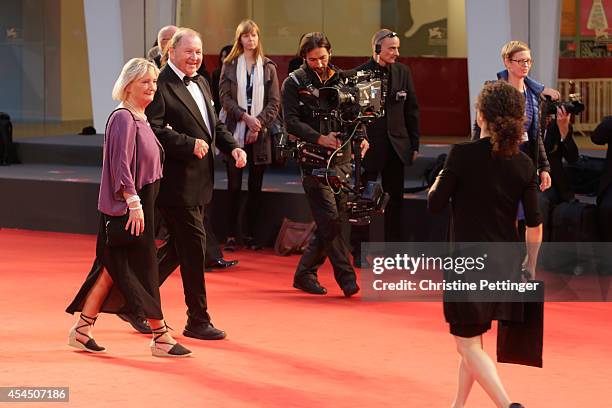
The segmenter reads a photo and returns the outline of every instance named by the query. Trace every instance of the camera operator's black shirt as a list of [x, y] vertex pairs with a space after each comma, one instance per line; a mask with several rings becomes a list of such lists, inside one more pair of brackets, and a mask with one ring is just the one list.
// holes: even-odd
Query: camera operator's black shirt
[[[314, 97], [308, 92], [307, 87], [310, 84], [314, 88], [319, 89], [323, 87], [332, 87], [337, 86], [340, 82], [339, 69], [331, 65], [328, 67], [334, 71], [332, 76], [326, 81], [322, 83], [318, 75], [307, 64], [303, 64], [300, 68], [292, 73], [299, 79], [300, 85], [295, 81], [292, 76], [288, 76], [283, 83], [281, 90], [283, 111], [285, 126], [288, 133], [295, 136], [301, 141], [317, 144], [319, 136], [325, 131], [321, 129], [319, 117], [314, 115], [314, 111], [318, 105], [318, 99]], [[351, 148], [349, 142], [341, 151], [342, 156], [337, 158], [333, 163], [337, 165], [350, 162]]]

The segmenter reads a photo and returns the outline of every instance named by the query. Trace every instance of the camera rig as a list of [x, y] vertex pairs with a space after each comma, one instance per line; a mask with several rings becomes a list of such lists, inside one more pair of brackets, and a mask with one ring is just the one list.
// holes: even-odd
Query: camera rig
[[[338, 138], [343, 143], [335, 150], [316, 144], [305, 142], [293, 142], [284, 137], [276, 147], [280, 156], [296, 158], [300, 165], [313, 169], [311, 175], [317, 178], [320, 182], [329, 186], [336, 195], [344, 191], [348, 193], [347, 205], [350, 223], [356, 225], [368, 225], [371, 221], [372, 216], [383, 214], [390, 197], [385, 193], [379, 183], [373, 182], [361, 183], [361, 142], [367, 138], [366, 125], [384, 115], [386, 78], [376, 71], [353, 71], [341, 71], [339, 83], [334, 86], [317, 89], [309, 85], [300, 93], [304, 102], [309, 105], [315, 117], [319, 118], [321, 134], [326, 134], [332, 131], [338, 132]], [[348, 143], [352, 144], [354, 171], [354, 185], [339, 176], [332, 167], [335, 158], [341, 157]]]

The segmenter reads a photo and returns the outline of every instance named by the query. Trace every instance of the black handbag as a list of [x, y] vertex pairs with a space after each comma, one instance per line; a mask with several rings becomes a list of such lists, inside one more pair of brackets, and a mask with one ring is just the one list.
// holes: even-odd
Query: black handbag
[[253, 156], [252, 160], [255, 165], [267, 165], [272, 163], [272, 144], [269, 131], [266, 127], [262, 127], [259, 133], [257, 140], [253, 144]]
[[515, 306], [522, 306], [523, 310], [523, 317], [522, 321], [510, 321], [500, 320], [498, 325], [497, 342], [497, 361], [501, 363], [511, 363], [542, 368], [543, 362], [542, 358], [543, 350], [544, 305], [544, 281], [529, 281], [534, 283], [538, 283], [537, 290], [526, 296], [524, 302], [512, 305]]
[[130, 246], [142, 241], [143, 234], [139, 234], [138, 236], [131, 234], [131, 230], [126, 230], [125, 227], [129, 218], [129, 213], [122, 216], [111, 216], [105, 215], [106, 244], [110, 247], [116, 248]]
[[[142, 241], [143, 235], [142, 233], [137, 236], [132, 234], [131, 229], [127, 230], [125, 228], [129, 218], [129, 209], [126, 214], [121, 216], [111, 216], [104, 214], [104, 219], [106, 238], [106, 244], [113, 248], [130, 246]], [[138, 158], [137, 154], [138, 150], [138, 127], [136, 127], [136, 131], [134, 151], [135, 162], [138, 163]], [[135, 165], [134, 178], [135, 184], [137, 179], [137, 165]], [[106, 137], [106, 130], [105, 132], [105, 139]]]

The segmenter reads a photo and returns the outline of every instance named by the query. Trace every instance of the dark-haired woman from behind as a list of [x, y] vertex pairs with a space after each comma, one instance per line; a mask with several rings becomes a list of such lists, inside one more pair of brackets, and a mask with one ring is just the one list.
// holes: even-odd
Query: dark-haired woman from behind
[[[527, 256], [525, 267], [531, 278], [535, 277], [536, 261], [542, 234], [541, 221], [537, 200], [536, 170], [531, 159], [518, 148], [524, 129], [525, 97], [518, 91], [503, 80], [485, 85], [478, 98], [477, 105], [477, 122], [482, 131], [480, 140], [453, 145], [444, 167], [437, 178], [428, 195], [428, 208], [435, 213], [439, 212], [452, 200], [452, 239], [456, 242], [516, 242], [520, 241], [516, 220], [517, 209], [521, 201], [525, 209]], [[495, 302], [480, 303], [467, 301], [444, 303], [444, 313], [461, 359], [459, 370], [458, 388], [452, 408], [464, 407], [474, 381], [478, 382], [498, 408], [518, 408], [523, 406], [517, 403], [511, 403], [497, 372], [495, 364], [483, 349], [482, 335], [491, 328], [491, 320], [513, 320], [511, 304]], [[521, 253], [517, 250], [507, 270], [520, 271], [522, 259]]]

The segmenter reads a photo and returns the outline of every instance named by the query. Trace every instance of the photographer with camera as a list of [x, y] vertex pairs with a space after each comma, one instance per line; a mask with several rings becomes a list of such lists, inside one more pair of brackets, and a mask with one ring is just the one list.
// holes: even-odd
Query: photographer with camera
[[546, 116], [547, 122], [544, 135], [544, 144], [547, 156], [550, 164], [552, 185], [551, 188], [545, 191], [544, 195], [551, 205], [555, 205], [562, 202], [568, 202], [574, 199], [574, 192], [570, 184], [566, 172], [563, 167], [563, 158], [569, 163], [575, 163], [579, 157], [578, 148], [573, 138], [573, 130], [570, 123], [571, 115], [564, 106], [556, 107], [554, 104], [548, 103], [544, 106], [551, 106], [543, 114], [553, 113]]
[[[371, 149], [363, 164], [364, 169], [363, 178], [367, 181], [375, 181], [381, 173], [383, 190], [391, 196], [384, 215], [385, 242], [402, 242], [402, 232], [401, 212], [404, 188], [404, 166], [411, 165], [418, 155], [419, 145], [419, 110], [410, 69], [405, 65], [396, 61], [399, 56], [400, 41], [397, 33], [387, 29], [381, 29], [373, 35], [371, 43], [372, 49], [372, 59], [355, 69], [377, 72], [383, 79], [383, 93], [385, 97], [385, 114], [366, 127]], [[368, 228], [354, 225], [351, 237], [355, 266], [361, 267], [361, 241], [369, 241]]]
[[[316, 115], [319, 106], [318, 93], [319, 88], [337, 86], [341, 80], [339, 70], [330, 64], [331, 45], [325, 34], [318, 32], [305, 34], [300, 43], [300, 55], [304, 61], [303, 65], [295, 71], [284, 81], [281, 91], [285, 125], [288, 132], [304, 142], [325, 147], [330, 151], [329, 165], [325, 170], [327, 175], [332, 173], [340, 180], [348, 180], [351, 175], [351, 143], [340, 139], [338, 125], [332, 117]], [[343, 228], [348, 225], [347, 208], [347, 193], [341, 189], [336, 190], [316, 176], [321, 167], [301, 162], [302, 182], [317, 228], [313, 237], [300, 260], [295, 273], [293, 286], [307, 293], [323, 295], [328, 291], [320, 285], [317, 276], [317, 270], [329, 256], [334, 272], [334, 278], [347, 298], [359, 292], [354, 269], [349, 262], [347, 242], [342, 233]], [[360, 144], [362, 156], [370, 146], [365, 138]]]

